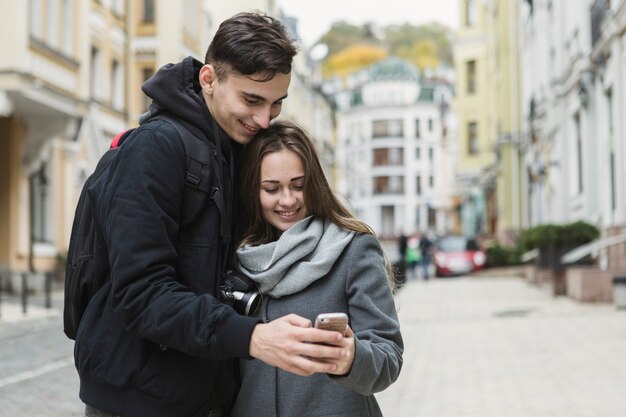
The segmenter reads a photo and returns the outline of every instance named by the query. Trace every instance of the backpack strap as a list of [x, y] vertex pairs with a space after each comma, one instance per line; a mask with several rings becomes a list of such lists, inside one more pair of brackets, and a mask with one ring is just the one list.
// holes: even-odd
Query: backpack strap
[[[217, 207], [221, 218], [220, 232], [223, 242], [227, 247], [230, 243], [232, 238], [229, 226], [231, 222], [230, 214], [226, 208], [223, 181], [217, 166], [221, 163], [221, 159], [215, 147], [204, 138], [205, 136], [198, 128], [173, 117], [167, 114], [161, 114], [154, 118], [159, 119], [169, 122], [175, 127], [183, 141], [187, 161], [186, 162], [187, 171], [185, 181], [191, 188], [205, 192], [213, 200]], [[208, 177], [202, 177], [202, 165], [208, 166], [212, 174]], [[214, 178], [217, 186], [214, 185], [212, 178]]]
[[110, 145], [110, 149], [114, 149], [119, 147], [134, 130], [134, 128], [132, 128], [125, 131], [123, 131], [117, 134], [112, 141]]

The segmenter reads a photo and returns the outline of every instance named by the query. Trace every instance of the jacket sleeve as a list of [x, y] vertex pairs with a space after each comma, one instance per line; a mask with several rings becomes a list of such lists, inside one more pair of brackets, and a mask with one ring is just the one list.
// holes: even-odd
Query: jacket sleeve
[[[110, 300], [113, 311], [127, 330], [153, 342], [190, 354], [218, 359], [229, 357], [248, 357], [251, 332], [258, 321], [248, 317], [240, 316], [231, 308], [220, 302], [210, 294], [197, 294], [177, 281], [178, 246], [177, 242], [186, 168], [182, 140], [171, 140], [178, 135], [171, 126], [164, 126], [163, 122], [155, 122], [143, 126], [126, 141], [111, 168], [110, 182], [99, 212], [103, 234], [109, 250], [112, 288]], [[206, 277], [215, 281], [219, 277]]]
[[398, 378], [402, 365], [403, 342], [391, 288], [387, 278], [380, 244], [374, 236], [366, 234], [356, 235], [350, 246], [347, 259], [350, 263], [349, 272], [346, 283], [346, 292], [348, 299], [348, 307], [351, 327], [355, 335], [355, 357], [351, 371], [346, 376], [332, 376], [334, 380], [363, 395], [369, 395], [384, 390]]

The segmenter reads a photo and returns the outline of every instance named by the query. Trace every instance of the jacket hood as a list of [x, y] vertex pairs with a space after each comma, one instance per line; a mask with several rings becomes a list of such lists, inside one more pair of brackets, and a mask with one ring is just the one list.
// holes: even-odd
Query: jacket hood
[[221, 144], [227, 144], [231, 142], [214, 120], [203, 97], [198, 76], [203, 64], [199, 61], [190, 56], [175, 64], [167, 64], [162, 67], [149, 79], [142, 86], [143, 92], [154, 101], [149, 106], [149, 112], [141, 117], [140, 123], [147, 121], [161, 113], [167, 112], [178, 118], [197, 126], [208, 138], [216, 136], [222, 138]]

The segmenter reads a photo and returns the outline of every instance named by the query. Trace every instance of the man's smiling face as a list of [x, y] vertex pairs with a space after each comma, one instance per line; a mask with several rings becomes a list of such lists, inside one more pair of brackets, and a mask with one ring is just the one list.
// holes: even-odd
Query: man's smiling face
[[266, 74], [243, 75], [231, 73], [219, 80], [212, 65], [208, 64], [200, 70], [200, 81], [208, 108], [218, 124], [232, 139], [241, 144], [246, 144], [262, 129], [267, 128], [270, 121], [279, 115], [282, 107], [282, 102], [286, 97], [292, 74], [277, 73], [273, 78], [267, 80]]

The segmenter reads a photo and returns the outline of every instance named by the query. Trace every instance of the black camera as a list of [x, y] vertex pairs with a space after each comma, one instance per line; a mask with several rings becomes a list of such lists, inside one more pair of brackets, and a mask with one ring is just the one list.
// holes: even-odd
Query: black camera
[[225, 303], [231, 306], [240, 314], [250, 316], [256, 314], [261, 302], [260, 293], [255, 282], [245, 275], [239, 272], [230, 270], [224, 275], [223, 280], [220, 286], [221, 300]]

